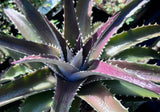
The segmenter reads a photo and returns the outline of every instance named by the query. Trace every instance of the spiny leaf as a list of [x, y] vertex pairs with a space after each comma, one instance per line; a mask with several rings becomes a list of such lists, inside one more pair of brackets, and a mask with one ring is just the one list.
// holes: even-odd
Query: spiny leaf
[[140, 8], [142, 8], [140, 7], [148, 2], [148, 0], [135, 0], [132, 2], [123, 9], [121, 10], [119, 15], [116, 18], [104, 32], [98, 40], [97, 40], [92, 49], [92, 52], [90, 56], [90, 59], [95, 59], [99, 57], [101, 52], [102, 52], [102, 50], [106, 44], [106, 43], [121, 26], [125, 21], [126, 19], [132, 15]]
[[54, 94], [53, 95], [53, 91], [48, 91], [44, 92], [30, 96], [27, 98], [26, 98], [24, 102], [20, 108], [20, 111], [18, 112], [41, 112], [45, 110], [45, 111], [49, 110], [53, 102], [52, 98]]
[[23, 11], [24, 14], [28, 20], [34, 27], [36, 31], [41, 37], [41, 39], [45, 42], [50, 43], [54, 43], [52, 44], [57, 45], [55, 38], [56, 35], [55, 34], [51, 29], [48, 23], [47, 22], [39, 12], [37, 12], [37, 10], [30, 4], [28, 0], [15, 0], [16, 2], [20, 7]]
[[[145, 47], [133, 47], [128, 49], [127, 49], [113, 56], [113, 58], [117, 59], [126, 60], [134, 62], [145, 62], [149, 60], [150, 59], [160, 59], [160, 54], [156, 51], [152, 49]], [[102, 57], [100, 58], [105, 59], [107, 57], [106, 54], [107, 53], [103, 53]]]
[[73, 1], [71, 0], [64, 0], [64, 16], [65, 14], [64, 21], [64, 36], [66, 40], [68, 40], [72, 48], [73, 46], [74, 48], [77, 38], [78, 40], [79, 32], [78, 25], [77, 23], [75, 11], [73, 5]]
[[117, 54], [126, 49], [130, 48], [130, 47], [135, 45], [148, 39], [154, 38], [155, 37], [160, 36], [160, 26], [158, 25], [151, 25], [149, 26], [144, 26], [135, 28], [117, 35], [112, 38], [111, 39], [106, 46], [105, 49], [106, 57], [107, 55], [109, 56], [113, 56]]
[[83, 81], [84, 80], [73, 82], [65, 81], [65, 80], [59, 77], [57, 77], [57, 84], [55, 92], [53, 107], [54, 111], [57, 112], [68, 112], [70, 108], [72, 102], [76, 94], [77, 90], [80, 86]]
[[125, 68], [127, 70], [124, 70], [131, 74], [135, 74], [137, 76], [143, 79], [153, 81], [159, 83], [160, 83], [160, 68], [159, 66], [146, 64], [140, 63], [129, 62], [121, 60], [109, 60], [108, 63], [112, 63], [112, 65], [117, 65], [117, 67], [119, 67], [123, 69]]
[[4, 76], [0, 81], [0, 83], [2, 83], [8, 81], [12, 81], [16, 78], [15, 77], [21, 76], [19, 75], [23, 74], [32, 72], [32, 70], [23, 65], [15, 65], [17, 66], [13, 66]]
[[[84, 45], [83, 49], [83, 53], [84, 59], [87, 58], [88, 55], [88, 59], [91, 52], [91, 50], [93, 50], [92, 46], [93, 47], [96, 42], [98, 38], [100, 38], [103, 33], [109, 26], [116, 18], [119, 14], [120, 13], [117, 14], [114, 16], [109, 20], [99, 29], [97, 31], [91, 38], [92, 39], [89, 39], [87, 43]], [[109, 38], [111, 37], [107, 38], [107, 41]], [[98, 49], [93, 49], [96, 50]]]
[[80, 32], [82, 35], [81, 34], [82, 38], [86, 39], [84, 38], [89, 35], [91, 32], [91, 18], [92, 10], [93, 0], [79, 0], [77, 4], [76, 10], [77, 9], [76, 13], [78, 18], [79, 28], [80, 28]]
[[32, 41], [27, 41], [23, 39], [17, 39], [11, 36], [8, 36], [0, 33], [0, 45], [6, 48], [19, 52], [21, 52], [21, 53], [30, 55], [37, 54], [37, 55], [40, 54], [47, 54], [58, 55], [59, 53], [59, 49], [53, 47], [38, 43], [30, 42]]
[[142, 97], [146, 98], [144, 97], [151, 98], [156, 98], [160, 99], [160, 95], [158, 95], [155, 93], [147, 89], [143, 88], [140, 87], [127, 82], [120, 80], [122, 81], [118, 80], [107, 80], [103, 82], [106, 84], [107, 88], [109, 88], [112, 94], [120, 95], [121, 97], [121, 95], [125, 96], [129, 96], [136, 97], [136, 96], [138, 97]]
[[126, 71], [115, 66], [98, 60], [94, 60], [90, 63], [92, 63], [88, 69], [87, 71], [78, 72], [71, 75], [70, 80], [74, 80], [81, 79], [91, 76], [95, 76], [93, 75], [109, 78], [114, 78], [119, 80], [123, 80], [139, 86], [143, 88], [149, 89], [150, 90], [158, 94], [160, 94], [160, 86], [149, 81], [142, 79], [138, 77], [134, 74], [127, 73]]
[[14, 81], [8, 84], [6, 84], [1, 87], [0, 88], [0, 106], [2, 106], [10, 103], [15, 101], [26, 97], [40, 92], [45, 91], [49, 89], [53, 89], [55, 85], [56, 80], [52, 75], [52, 74], [49, 69], [44, 68], [44, 69], [38, 71], [34, 73], [31, 73], [28, 75]]
[[10, 19], [16, 26], [18, 28], [20, 32], [26, 40], [28, 40], [36, 42], [40, 42], [42, 41], [39, 34], [36, 31], [32, 24], [30, 24], [28, 20], [27, 20], [25, 16], [13, 9], [4, 9], [4, 11], [6, 14]]
[[[12, 64], [24, 63], [31, 62], [41, 62], [47, 64], [52, 70], [58, 74], [62, 74], [60, 75], [68, 80], [70, 79], [70, 75], [71, 75], [76, 72], [79, 71], [76, 67], [73, 66], [68, 63], [65, 62], [61, 60], [58, 60], [58, 58], [54, 56], [45, 55], [39, 56], [41, 55], [37, 55], [33, 56], [29, 56], [21, 59], [17, 61], [12, 62]], [[56, 67], [56, 69], [54, 65], [58, 66]], [[58, 73], [56, 72], [59, 71]], [[58, 67], [58, 71], [57, 69]]]
[[104, 86], [99, 83], [95, 82], [97, 83], [92, 83], [82, 87], [80, 90], [80, 93], [79, 91], [78, 96], [84, 100], [93, 107], [94, 107], [95, 110], [99, 112], [127, 112], [127, 108], [126, 110], [118, 101]]

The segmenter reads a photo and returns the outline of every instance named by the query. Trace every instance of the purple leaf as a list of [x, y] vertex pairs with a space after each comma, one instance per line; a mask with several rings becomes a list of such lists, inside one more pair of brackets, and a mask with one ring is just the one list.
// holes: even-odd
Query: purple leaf
[[[83, 54], [84, 58], [88, 57], [88, 59], [91, 52], [91, 50], [95, 50], [93, 49], [92, 48], [96, 42], [98, 38], [100, 38], [102, 34], [109, 26], [117, 17], [119, 14], [118, 12], [115, 16], [114, 16], [108, 21], [99, 29], [97, 31], [85, 45], [83, 48]], [[108, 36], [108, 38], [104, 38], [107, 40], [103, 41], [105, 43], [103, 43], [101, 47], [103, 47], [103, 44], [105, 44], [111, 37], [112, 36]], [[101, 49], [96, 49], [96, 51], [99, 50], [103, 50]], [[99, 55], [98, 52], [97, 55]]]
[[72, 103], [73, 100], [75, 96], [78, 89], [83, 82], [83, 80], [74, 82], [64, 81], [66, 80], [59, 78], [61, 77], [57, 77], [57, 82], [55, 94], [54, 98], [53, 107], [54, 111], [57, 112], [68, 112]]
[[92, 49], [91, 56], [90, 54], [90, 59], [97, 59], [100, 55], [103, 49], [107, 42], [112, 36], [121, 26], [125, 21], [126, 19], [132, 15], [140, 8], [142, 8], [140, 7], [148, 2], [148, 0], [136, 0], [132, 2], [128, 5], [122, 10], [121, 11], [121, 12], [116, 14], [118, 14], [115, 19], [103, 33], [100, 37], [101, 38], [98, 38]]
[[31, 4], [28, 0], [15, 0], [16, 2], [20, 7], [23, 11], [23, 12], [28, 20], [34, 27], [39, 35], [40, 35], [42, 40], [45, 42], [50, 43], [54, 43], [52, 44], [57, 45], [55, 38], [56, 35], [54, 33], [51, 29], [49, 25], [45, 19], [43, 17]]
[[26, 40], [28, 40], [36, 42], [40, 42], [42, 41], [40, 36], [36, 31], [32, 24], [30, 24], [28, 20], [27, 20], [25, 16], [13, 9], [4, 9], [4, 11], [5, 13], [16, 26], [22, 35]]
[[79, 93], [78, 94], [79, 97], [84, 100], [93, 107], [96, 111], [101, 112], [127, 112], [127, 109], [121, 105], [119, 101], [114, 97], [115, 96], [111, 94], [108, 89], [105, 88], [101, 83], [97, 82], [89, 84], [88, 84], [84, 86], [81, 88]]
[[137, 74], [135, 75], [146, 80], [148, 80], [153, 81], [158, 83], [159, 81], [160, 83], [160, 68], [159, 66], [146, 64], [141, 63], [129, 62], [121, 60], [108, 60], [108, 63], [112, 63], [112, 65], [118, 65], [116, 66], [123, 69], [127, 69], [124, 71], [127, 71], [129, 73], [134, 74], [132, 73]]
[[30, 55], [37, 54], [35, 55], [42, 54], [46, 54], [59, 55], [59, 49], [45, 45], [44, 44], [36, 43], [29, 41], [27, 41], [23, 39], [17, 39], [13, 37], [2, 34], [0, 34], [0, 45], [4, 47], [15, 51], [20, 52], [24, 54]]
[[87, 71], [83, 71], [75, 73], [71, 75], [70, 80], [77, 80], [77, 79], [79, 80], [90, 76], [94, 76], [94, 75], [102, 77], [103, 76], [105, 78], [113, 78], [126, 81], [139, 86], [143, 88], [149, 89], [150, 90], [156, 93], [160, 94], [160, 86], [153, 83], [149, 81], [142, 79], [138, 77], [134, 74], [130, 74], [124, 70], [117, 67], [113, 65], [97, 60], [94, 60], [90, 63], [91, 65], [88, 69]]
[[79, 27], [80, 29], [80, 33], [82, 34], [82, 38], [85, 39], [86, 35], [87, 37], [91, 32], [91, 18], [92, 10], [93, 0], [79, 0], [77, 4], [76, 10], [77, 9], [76, 13], [78, 18]]
[[[12, 64], [26, 63], [29, 62], [41, 62], [48, 65], [48, 67], [50, 67], [54, 72], [60, 75], [66, 79], [66, 80], [70, 80], [70, 75], [72, 75], [74, 73], [79, 71], [78, 69], [71, 65], [70, 64], [58, 59], [56, 56], [45, 55], [41, 56], [40, 55], [36, 55], [34, 56], [29, 56], [21, 59], [17, 61], [12, 62]], [[57, 68], [56, 70], [54, 65], [56, 65], [58, 69]], [[58, 73], [57, 72], [58, 70]]]
[[79, 31], [77, 23], [75, 11], [74, 9], [72, 0], [64, 0], [64, 16], [65, 14], [64, 21], [64, 36], [66, 40], [68, 40], [72, 48], [73, 46], [74, 48], [77, 38], [78, 40], [79, 32]]
[[65, 40], [62, 36], [60, 32], [58, 31], [54, 25], [55, 24], [50, 23], [47, 18], [44, 17], [52, 29], [53, 32], [54, 30], [55, 36], [56, 34], [55, 38], [57, 42], [59, 49], [60, 47], [61, 53], [61, 57], [64, 61], [68, 61], [70, 59], [66, 59], [68, 58], [66, 57], [70, 55], [66, 53], [69, 53], [71, 51], [68, 51], [69, 49]]

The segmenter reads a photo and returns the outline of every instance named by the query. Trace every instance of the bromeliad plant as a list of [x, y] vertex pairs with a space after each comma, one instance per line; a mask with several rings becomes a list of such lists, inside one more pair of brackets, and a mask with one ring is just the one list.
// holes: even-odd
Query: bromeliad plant
[[[18, 66], [22, 66], [17, 64], [32, 62], [41, 62], [48, 66], [45, 67], [22, 77], [12, 79], [14, 80], [7, 84], [3, 84], [0, 88], [0, 106], [6, 105], [17, 100], [24, 99], [24, 103], [20, 107], [20, 112], [37, 112], [44, 111], [59, 112], [78, 111], [78, 109], [73, 107], [78, 107], [80, 99], [76, 100], [78, 97], [84, 100], [96, 110], [102, 112], [125, 112], [129, 110], [122, 106], [118, 100], [110, 93], [131, 96], [137, 96], [153, 98], [160, 98], [160, 88], [159, 84], [160, 80], [160, 68], [159, 66], [142, 63], [151, 58], [155, 58], [159, 59], [159, 54], [155, 51], [149, 48], [143, 47], [133, 47], [137, 44], [145, 40], [159, 36], [160, 36], [160, 25], [151, 25], [136, 28], [120, 34], [116, 34], [117, 31], [125, 21], [129, 17], [148, 2], [148, 0], [135, 0], [128, 5], [124, 9], [117, 13], [99, 28], [93, 31], [91, 27], [91, 13], [93, 4], [93, 0], [79, 0], [75, 11], [72, 0], [64, 0], [64, 36], [59, 32], [53, 24], [48, 21], [46, 17], [37, 12], [35, 8], [26, 0], [15, 0], [22, 10], [23, 14], [12, 9], [4, 9], [4, 11], [8, 17], [12, 20], [25, 39], [20, 39], [0, 33], [0, 45], [6, 49], [18, 51], [11, 57], [17, 58], [18, 54], [27, 56], [10, 64], [14, 65], [9, 72], [12, 72]], [[7, 76], [7, 74], [1, 72], [1, 81], [2, 83]], [[17, 77], [20, 73], [16, 73], [12, 77]], [[100, 80], [105, 80], [103, 85]], [[111, 93], [106, 87], [106, 86], [111, 89]], [[79, 96], [73, 100], [75, 96]]]

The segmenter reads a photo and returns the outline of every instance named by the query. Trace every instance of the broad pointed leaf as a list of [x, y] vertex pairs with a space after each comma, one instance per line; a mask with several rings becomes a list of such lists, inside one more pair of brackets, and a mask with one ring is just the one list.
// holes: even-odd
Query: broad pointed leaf
[[73, 100], [75, 96], [78, 89], [83, 81], [84, 80], [74, 82], [64, 81], [66, 80], [59, 78], [61, 77], [57, 77], [57, 84], [55, 92], [53, 107], [54, 111], [57, 112], [68, 112], [72, 103]]
[[[68, 63], [61, 61], [63, 60], [58, 60], [58, 58], [54, 56], [45, 55], [41, 56], [40, 55], [37, 55], [33, 56], [29, 56], [21, 59], [17, 61], [12, 62], [12, 64], [24, 63], [31, 62], [41, 62], [47, 64], [51, 69], [58, 74], [62, 74], [64, 78], [67, 78], [65, 79], [70, 80], [70, 75], [72, 75], [74, 73], [80, 71], [75, 67], [73, 66]], [[60, 72], [57, 73], [57, 68], [55, 71], [55, 66], [52, 65], [56, 65], [58, 67], [58, 71]]]
[[122, 96], [131, 96], [135, 98], [136, 96], [139, 97], [155, 98], [160, 99], [160, 95], [157, 94], [147, 89], [143, 88], [140, 87], [124, 81], [116, 80], [107, 80], [103, 82], [106, 84], [107, 88], [109, 88], [112, 94], [114, 94]]
[[88, 71], [84, 71], [75, 73], [71, 75], [70, 80], [74, 80], [81, 79], [91, 76], [95, 75], [98, 76], [98, 75], [101, 76], [108, 78], [109, 76], [109, 78], [113, 78], [123, 80], [128, 82], [139, 86], [143, 88], [145, 88], [154, 92], [158, 94], [160, 94], [160, 86], [151, 82], [138, 77], [134, 74], [127, 73], [126, 71], [115, 66], [101, 61], [95, 60], [91, 63], [93, 64], [89, 67]]
[[10, 103], [15, 101], [26, 97], [38, 93], [36, 92], [40, 92], [45, 91], [49, 89], [53, 89], [55, 86], [56, 79], [52, 76], [52, 74], [49, 69], [44, 68], [44, 69], [38, 71], [34, 73], [30, 73], [30, 74], [23, 77], [12, 82], [8, 84], [6, 84], [0, 87], [0, 106], [2, 106]]
[[[117, 17], [119, 14], [120, 13], [118, 13], [109, 20], [100, 28], [96, 31], [98, 32], [93, 33], [95, 34], [91, 37], [92, 38], [88, 40], [88, 42], [84, 45], [83, 50], [83, 54], [84, 58], [85, 58], [90, 55], [89, 53], [91, 52], [92, 48], [96, 42], [98, 38], [100, 38], [103, 33], [109, 26]], [[111, 37], [107, 38], [107, 41], [109, 38]], [[96, 48], [95, 50], [97, 50]]]
[[111, 39], [108, 43], [105, 48], [105, 52], [106, 54], [104, 55], [113, 56], [117, 54], [126, 49], [130, 48], [130, 47], [135, 45], [148, 39], [154, 38], [155, 37], [160, 36], [160, 26], [158, 25], [151, 25], [149, 26], [144, 26], [133, 29], [122, 33], [117, 35], [112, 38]]
[[38, 43], [30, 42], [32, 41], [27, 41], [23, 39], [17, 39], [13, 37], [2, 34], [0, 34], [0, 46], [2, 46], [9, 49], [19, 52], [21, 52], [21, 53], [30, 55], [37, 54], [47, 54], [58, 55], [59, 53], [59, 49], [53, 47]]
[[[160, 54], [156, 51], [152, 49], [144, 47], [133, 47], [128, 49], [127, 49], [113, 56], [113, 58], [117, 59], [126, 60], [134, 62], [145, 62], [149, 60], [150, 59], [160, 59]], [[104, 53], [103, 54], [101, 58], [104, 59], [108, 56], [105, 56], [108, 54]]]
[[11, 68], [10, 69], [4, 76], [0, 81], [0, 83], [5, 83], [3, 82], [11, 81], [15, 80], [15, 78], [23, 74], [32, 72], [32, 70], [23, 65], [18, 65], [14, 66]]
[[73, 1], [71, 0], [64, 0], [64, 16], [65, 14], [64, 21], [64, 36], [66, 40], [68, 40], [71, 46], [74, 47], [77, 39], [78, 39], [79, 33], [78, 25], [77, 23], [75, 11], [73, 5]]
[[61, 58], [65, 61], [69, 61], [68, 57], [69, 58], [68, 56], [70, 56], [69, 52], [70, 53], [71, 53], [70, 49], [69, 49], [65, 40], [62, 36], [62, 34], [57, 30], [55, 25], [50, 22], [49, 21], [46, 17], [44, 17], [45, 19], [48, 23], [54, 32], [56, 36], [56, 38], [55, 38], [57, 42], [59, 48], [61, 52]]
[[123, 69], [127, 69], [124, 71], [126, 71], [131, 74], [137, 74], [135, 75], [143, 79], [153, 81], [159, 83], [160, 83], [160, 67], [155, 65], [151, 65], [147, 64], [139, 63], [130, 62], [121, 60], [109, 60], [108, 63], [112, 63], [112, 65], [116, 65], [121, 68]]
[[109, 89], [107, 89], [99, 83], [95, 82], [97, 83], [92, 83], [82, 87], [80, 90], [80, 93], [79, 91], [78, 96], [84, 100], [93, 107], [96, 111], [101, 112], [127, 112], [127, 109], [121, 105], [119, 101], [107, 90]]
[[106, 44], [106, 43], [113, 35], [121, 26], [127, 18], [134, 14], [139, 8], [142, 8], [140, 7], [148, 2], [148, 0], [135, 0], [128, 5], [122, 10], [121, 10], [120, 14], [116, 18], [104, 32], [101, 36], [99, 39], [98, 37], [98, 39], [94, 45], [93, 49], [92, 47], [92, 52], [90, 56], [90, 59], [95, 59], [99, 57], [102, 51], [102, 50]]
[[93, 0], [79, 0], [77, 4], [76, 10], [77, 9], [76, 13], [78, 18], [79, 27], [80, 29], [80, 33], [83, 35], [81, 35], [84, 40], [86, 36], [88, 36], [91, 32], [91, 16], [92, 12]]
[[25, 16], [13, 9], [4, 9], [4, 11], [5, 13], [16, 26], [25, 39], [28, 40], [36, 42], [40, 42], [42, 41], [40, 36], [33, 26], [29, 22], [26, 18]]
[[52, 44], [57, 45], [55, 38], [56, 35], [55, 34], [52, 30], [47, 22], [43, 17], [31, 4], [28, 0], [16, 0], [16, 2], [20, 7], [23, 11], [24, 14], [28, 20], [34, 27], [36, 31], [41, 37], [41, 39], [45, 42], [50, 43], [54, 43]]
[[44, 92], [30, 96], [27, 98], [26, 98], [24, 102], [20, 108], [20, 111], [18, 112], [40, 112], [49, 110], [53, 102], [52, 98], [54, 94], [53, 95], [53, 91], [48, 91]]

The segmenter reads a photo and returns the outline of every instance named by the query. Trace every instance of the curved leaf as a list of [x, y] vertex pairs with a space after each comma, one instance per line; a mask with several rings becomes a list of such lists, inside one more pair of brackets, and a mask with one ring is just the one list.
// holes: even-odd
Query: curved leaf
[[50, 27], [46, 20], [41, 15], [31, 4], [28, 0], [15, 0], [18, 5], [19, 5], [22, 10], [24, 14], [28, 20], [34, 27], [36, 31], [40, 36], [43, 41], [49, 43], [53, 43], [51, 44], [57, 45], [57, 43], [55, 39], [56, 35], [55, 34]]
[[30, 42], [32, 41], [27, 41], [23, 39], [17, 39], [13, 37], [5, 35], [0, 33], [0, 46], [2, 46], [8, 49], [15, 50], [13, 51], [21, 52], [21, 53], [30, 55], [37, 54], [37, 55], [40, 54], [46, 54], [59, 55], [59, 49], [53, 47], [38, 43]]
[[49, 110], [53, 102], [53, 99], [52, 98], [54, 94], [53, 95], [53, 91], [48, 91], [44, 92], [30, 96], [27, 98], [26, 98], [24, 102], [20, 108], [20, 111], [18, 112], [41, 112], [45, 110]]
[[[21, 59], [17, 61], [12, 62], [12, 64], [26, 63], [29, 62], [41, 62], [47, 64], [54, 72], [60, 75], [61, 74], [63, 78], [67, 79], [65, 80], [70, 80], [70, 75], [72, 75], [74, 73], [80, 71], [75, 67], [73, 66], [68, 63], [61, 61], [63, 60], [58, 60], [58, 58], [54, 56], [45, 55], [41, 56], [40, 55], [37, 55], [33, 56], [29, 56]], [[58, 69], [59, 72], [57, 73], [57, 68], [55, 71], [55, 66], [53, 65], [56, 65]]]
[[98, 38], [92, 49], [91, 55], [90, 56], [90, 60], [93, 59], [97, 59], [100, 55], [103, 49], [108, 41], [113, 35], [121, 26], [125, 21], [126, 19], [132, 15], [142, 6], [148, 2], [148, 0], [133, 0], [133, 2], [132, 2], [123, 9], [121, 10], [119, 15], [118, 16], [103, 33], [100, 38]]
[[130, 48], [130, 47], [135, 45], [146, 40], [159, 36], [160, 36], [160, 26], [158, 25], [149, 25], [151, 26], [147, 26], [139, 27], [117, 35], [112, 38], [111, 39], [106, 46], [105, 49], [106, 56], [113, 56], [117, 54], [126, 49]]
[[135, 99], [136, 95], [138, 97], [142, 97], [146, 98], [144, 97], [151, 98], [156, 98], [160, 99], [160, 95], [158, 95], [155, 93], [151, 91], [144, 88], [142, 88], [140, 87], [127, 82], [118, 80], [107, 80], [103, 82], [106, 84], [107, 88], [109, 88], [111, 93], [114, 94], [122, 96], [122, 95], [125, 96], [133, 96]]
[[123, 69], [125, 69], [125, 71], [131, 74], [134, 74], [139, 77], [143, 79], [153, 81], [159, 83], [160, 83], [160, 67], [155, 65], [151, 65], [147, 64], [139, 63], [130, 62], [121, 60], [109, 60], [108, 63], [112, 63], [112, 65], [117, 65], [117, 67], [119, 67]]
[[[150, 59], [159, 59], [160, 61], [160, 53], [152, 49], [144, 47], [133, 47], [128, 49], [127, 49], [113, 56], [113, 58], [117, 59], [126, 60], [134, 62], [145, 62], [149, 60]], [[105, 53], [104, 53], [101, 58], [104, 59], [106, 58], [104, 57], [107, 57]]]
[[0, 106], [2, 106], [10, 103], [15, 101], [26, 97], [38, 93], [36, 92], [40, 92], [45, 91], [49, 89], [53, 89], [55, 86], [56, 79], [52, 76], [52, 74], [49, 69], [44, 68], [44, 69], [38, 71], [34, 73], [31, 73], [28, 75], [14, 81], [8, 84], [6, 84], [0, 87]]
[[91, 76], [98, 76], [106, 78], [113, 78], [126, 81], [139, 86], [143, 88], [149, 89], [150, 90], [158, 94], [160, 94], [160, 86], [151, 82], [140, 78], [133, 74], [128, 73], [123, 69], [121, 69], [115, 66], [98, 60], [94, 60], [93, 62], [92, 60], [92, 64], [87, 71], [83, 71], [75, 73], [70, 76], [70, 80], [74, 80], [81, 79]]
[[121, 105], [115, 97], [103, 86], [99, 83], [95, 82], [97, 83], [92, 83], [82, 87], [80, 90], [80, 93], [79, 91], [78, 96], [84, 100], [93, 107], [96, 111], [101, 112], [127, 112], [127, 109]]

